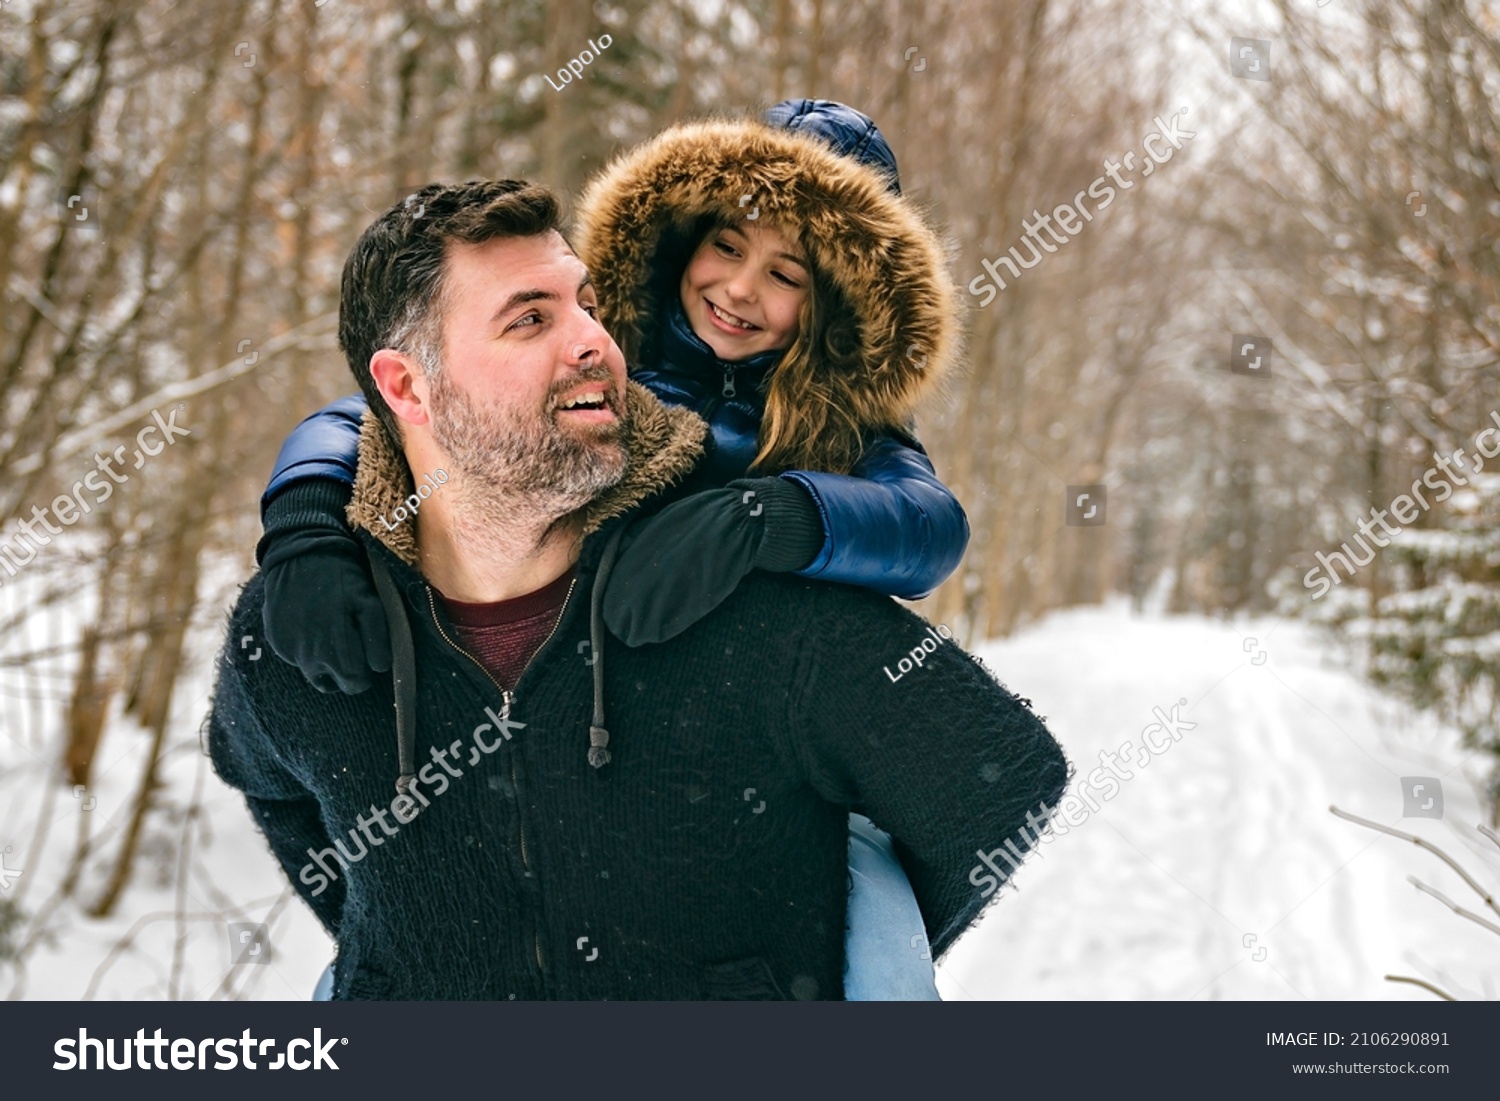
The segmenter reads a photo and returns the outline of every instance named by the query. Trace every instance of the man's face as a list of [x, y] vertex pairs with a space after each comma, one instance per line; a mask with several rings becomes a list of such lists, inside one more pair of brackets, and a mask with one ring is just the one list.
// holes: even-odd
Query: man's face
[[531, 237], [498, 239], [478, 245], [450, 243], [445, 270], [446, 303], [442, 369], [429, 381], [432, 435], [468, 479], [511, 491], [547, 495], [562, 512], [577, 508], [620, 479], [626, 466], [625, 365], [621, 351], [596, 319], [597, 302], [585, 268], [556, 232]]

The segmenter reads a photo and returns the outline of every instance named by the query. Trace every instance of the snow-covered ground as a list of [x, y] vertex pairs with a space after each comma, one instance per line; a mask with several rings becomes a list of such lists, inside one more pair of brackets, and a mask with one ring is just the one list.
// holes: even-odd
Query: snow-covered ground
[[[1500, 939], [1453, 914], [1404, 880], [1411, 872], [1468, 908], [1478, 899], [1430, 853], [1331, 816], [1328, 805], [1421, 834], [1459, 858], [1486, 883], [1500, 886], [1500, 851], [1476, 835], [1478, 758], [1464, 755], [1455, 734], [1374, 692], [1349, 667], [1349, 659], [1310, 627], [1293, 621], [1140, 616], [1117, 604], [1059, 614], [1013, 638], [977, 648], [989, 666], [1044, 714], [1085, 781], [1102, 751], [1142, 742], [1155, 708], [1179, 716], [1178, 741], [1151, 733], [1163, 751], [1106, 798], [1092, 788], [1099, 810], [1048, 843], [939, 967], [939, 987], [948, 998], [1432, 998], [1419, 988], [1381, 981], [1390, 972], [1426, 977], [1464, 998], [1500, 995]], [[220, 783], [196, 748], [222, 618], [214, 612], [200, 626], [204, 659], [181, 690], [164, 776], [167, 801], [181, 811], [198, 798], [199, 818], [185, 821], [180, 813], [147, 840], [140, 868], [116, 915], [102, 921], [85, 918], [76, 903], [59, 906], [48, 922], [53, 937], [34, 948], [23, 975], [0, 966], [0, 998], [306, 998], [332, 950], [326, 936], [285, 884], [237, 794]], [[67, 680], [20, 681], [12, 669], [0, 678], [6, 701], [0, 745], [0, 844], [9, 868], [23, 867], [22, 907], [32, 915], [45, 907], [64, 875], [81, 815], [90, 814], [102, 853], [117, 844], [137, 777], [145, 734], [114, 724], [105, 739], [91, 791], [78, 798], [43, 783], [49, 721]], [[1441, 779], [1445, 818], [1403, 820], [1402, 776]], [[230, 921], [269, 924], [264, 965], [232, 962]], [[185, 882], [172, 852], [185, 827], [194, 840]], [[97, 871], [89, 872], [78, 891], [85, 903], [98, 896]]]
[[[118, 693], [87, 790], [79, 793], [45, 780], [56, 759], [60, 720], [76, 658], [41, 661], [17, 669], [6, 659], [72, 640], [92, 605], [87, 592], [29, 616], [19, 629], [0, 634], [0, 843], [8, 867], [23, 873], [0, 897], [0, 906], [16, 899], [27, 915], [47, 914], [46, 931], [19, 973], [0, 961], [0, 999], [306, 999], [334, 950], [320, 925], [292, 891], [250, 818], [241, 794], [221, 783], [200, 751], [199, 730], [210, 703], [214, 659], [224, 637], [224, 615], [245, 572], [243, 563], [220, 563], [205, 587], [220, 598], [207, 601], [192, 627], [188, 647], [199, 659], [187, 666], [176, 690], [157, 799], [169, 812], [155, 814], [141, 841], [134, 877], [112, 916], [96, 920], [81, 913], [96, 902], [129, 820], [150, 735], [129, 719], [120, 719]], [[90, 831], [94, 854], [72, 901], [55, 904], [81, 827]], [[267, 926], [269, 944], [253, 964], [234, 964], [231, 923]], [[43, 587], [35, 577], [0, 588], [0, 622], [37, 602]], [[181, 875], [182, 838], [188, 837], [188, 874]], [[9, 937], [26, 937], [26, 925]]]
[[[1329, 805], [1422, 837], [1452, 855], [1491, 890], [1500, 888], [1500, 850], [1476, 832], [1481, 757], [1462, 751], [1457, 734], [1375, 692], [1350, 669], [1349, 656], [1297, 621], [1131, 616], [1123, 604], [1055, 614], [1030, 631], [976, 650], [1009, 687], [1031, 699], [1065, 747], [1082, 781], [1127, 739], [1140, 747], [1156, 707], [1196, 725], [1173, 742], [1156, 730], [1148, 738], [1165, 749], [1114, 791], [1095, 775], [1110, 797], [1080, 823], [1044, 845], [982, 919], [941, 962], [938, 987], [945, 997], [1045, 999], [1433, 999], [1419, 987], [1383, 981], [1386, 973], [1422, 977], [1460, 997], [1500, 997], [1500, 940], [1417, 890], [1405, 877], [1412, 874], [1465, 908], [1481, 912], [1484, 904], [1440, 859], [1412, 844], [1334, 817]], [[1403, 776], [1440, 779], [1444, 818], [1404, 818]]]

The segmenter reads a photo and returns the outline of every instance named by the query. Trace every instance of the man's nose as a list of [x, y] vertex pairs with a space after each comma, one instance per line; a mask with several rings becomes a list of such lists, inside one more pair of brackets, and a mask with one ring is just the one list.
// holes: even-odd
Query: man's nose
[[584, 322], [574, 334], [570, 347], [569, 362], [578, 365], [586, 365], [600, 362], [610, 339], [608, 334], [596, 320], [584, 314]]

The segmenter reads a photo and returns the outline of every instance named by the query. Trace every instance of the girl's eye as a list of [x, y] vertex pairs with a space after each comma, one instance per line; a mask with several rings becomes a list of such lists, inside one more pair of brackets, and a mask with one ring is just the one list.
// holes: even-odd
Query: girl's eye
[[714, 247], [723, 254], [730, 257], [736, 257], [738, 254], [734, 247], [724, 240], [720, 239], [714, 242]]
[[801, 289], [801, 283], [781, 272], [775, 271], [772, 275], [785, 286], [791, 289]]

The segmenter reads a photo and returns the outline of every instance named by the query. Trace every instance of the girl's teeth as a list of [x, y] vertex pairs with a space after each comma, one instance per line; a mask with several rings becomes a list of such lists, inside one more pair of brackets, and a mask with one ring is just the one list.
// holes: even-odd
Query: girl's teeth
[[710, 303], [711, 310], [722, 320], [743, 329], [750, 329], [755, 327], [748, 323], [740, 321], [731, 317], [717, 307]]

